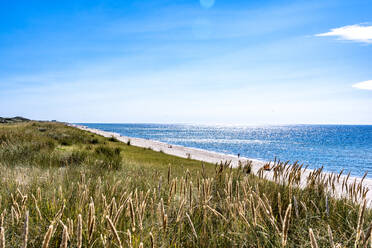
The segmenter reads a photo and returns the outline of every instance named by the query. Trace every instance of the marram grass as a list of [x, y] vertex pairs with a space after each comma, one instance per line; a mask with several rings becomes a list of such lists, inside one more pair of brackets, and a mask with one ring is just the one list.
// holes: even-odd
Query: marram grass
[[275, 183], [262, 179], [262, 174], [252, 176], [248, 164], [235, 169], [229, 168], [228, 164], [211, 165], [188, 159], [183, 159], [121, 143], [56, 123], [32, 123], [0, 125], [0, 247], [184, 247], [372, 247], [371, 233], [372, 213], [363, 200], [366, 190], [360, 185], [352, 185], [344, 182], [343, 189], [346, 197], [339, 199], [333, 198], [334, 182], [341, 179], [338, 175], [326, 176], [319, 169], [309, 176], [306, 186], [301, 189], [297, 186], [303, 170], [301, 166], [276, 163], [273, 170]]

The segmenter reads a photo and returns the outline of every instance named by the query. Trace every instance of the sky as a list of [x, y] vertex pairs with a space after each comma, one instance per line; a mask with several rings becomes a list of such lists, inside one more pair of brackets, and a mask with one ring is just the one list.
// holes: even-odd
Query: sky
[[22, 116], [39, 120], [55, 120], [71, 122], [128, 123], [181, 123], [228, 124], [372, 124], [372, 2], [368, 0], [275, 1], [225, 0], [158, 0], [154, 1], [112, 0], [75, 0], [55, 1], [33, 0], [2, 0], [0, 10], [0, 116]]

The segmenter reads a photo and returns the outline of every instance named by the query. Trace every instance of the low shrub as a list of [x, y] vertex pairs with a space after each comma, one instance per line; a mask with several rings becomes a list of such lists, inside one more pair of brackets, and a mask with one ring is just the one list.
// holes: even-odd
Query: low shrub
[[67, 152], [58, 154], [55, 158], [58, 165], [63, 167], [66, 166], [66, 167], [69, 166], [69, 167], [74, 166], [78, 166], [83, 164], [86, 160], [88, 156], [88, 154], [87, 152], [78, 150], [78, 151]]
[[101, 155], [103, 155], [107, 157], [112, 157], [120, 155], [121, 149], [119, 148], [113, 148], [106, 146], [100, 145], [102, 146], [98, 146], [95, 150], [95, 153]]
[[118, 142], [118, 140], [114, 137], [113, 136], [108, 139], [110, 142]]
[[106, 146], [101, 145], [95, 149], [95, 153], [98, 158], [97, 162], [96, 160], [96, 165], [101, 168], [113, 169], [117, 170], [121, 168], [122, 158], [120, 155], [122, 149], [118, 148], [113, 148]]
[[90, 140], [89, 143], [92, 144], [99, 144], [99, 140], [96, 138], [94, 138]]
[[62, 146], [71, 146], [72, 145], [72, 141], [66, 138], [66, 139], [61, 140], [60, 143]]

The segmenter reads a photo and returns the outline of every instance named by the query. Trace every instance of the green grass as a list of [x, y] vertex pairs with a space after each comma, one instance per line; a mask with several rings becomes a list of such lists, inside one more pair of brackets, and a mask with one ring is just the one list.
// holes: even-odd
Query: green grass
[[331, 187], [334, 176], [328, 183], [322, 174], [312, 176], [308, 185], [300, 190], [296, 185], [296, 178], [301, 172], [296, 166], [286, 170], [284, 164], [277, 164], [278, 178], [277, 184], [247, 173], [247, 168], [230, 169], [223, 165], [203, 164], [199, 161], [180, 158], [126, 144], [57, 123], [25, 123], [0, 125], [0, 214], [0, 248], [4, 239], [6, 247], [20, 247], [26, 242], [28, 247], [41, 247], [49, 227], [53, 227], [48, 247], [121, 247], [158, 247], [312, 247], [310, 235], [314, 232], [313, 241], [320, 247], [332, 247], [332, 241], [336, 247], [369, 247], [371, 241], [369, 228], [372, 220], [372, 211], [359, 205], [353, 198], [362, 198], [363, 189], [344, 191], [349, 196], [342, 199], [333, 199]]

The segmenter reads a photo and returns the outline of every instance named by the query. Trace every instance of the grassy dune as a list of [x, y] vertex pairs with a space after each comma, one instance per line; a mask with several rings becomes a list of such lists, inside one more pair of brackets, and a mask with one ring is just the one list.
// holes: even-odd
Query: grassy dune
[[276, 183], [267, 181], [258, 176], [249, 173], [249, 163], [233, 170], [226, 165], [202, 164], [198, 161], [174, 157], [147, 149], [138, 148], [57, 123], [30, 122], [26, 123], [0, 125], [0, 248], [9, 247], [372, 247], [371, 232], [372, 211], [363, 204], [364, 188], [360, 185], [344, 188], [346, 197], [342, 199], [333, 199], [332, 186], [339, 176], [325, 176], [319, 171], [310, 175], [306, 188], [300, 189], [296, 186], [302, 170], [301, 166], [290, 166], [280, 163], [275, 164]]

